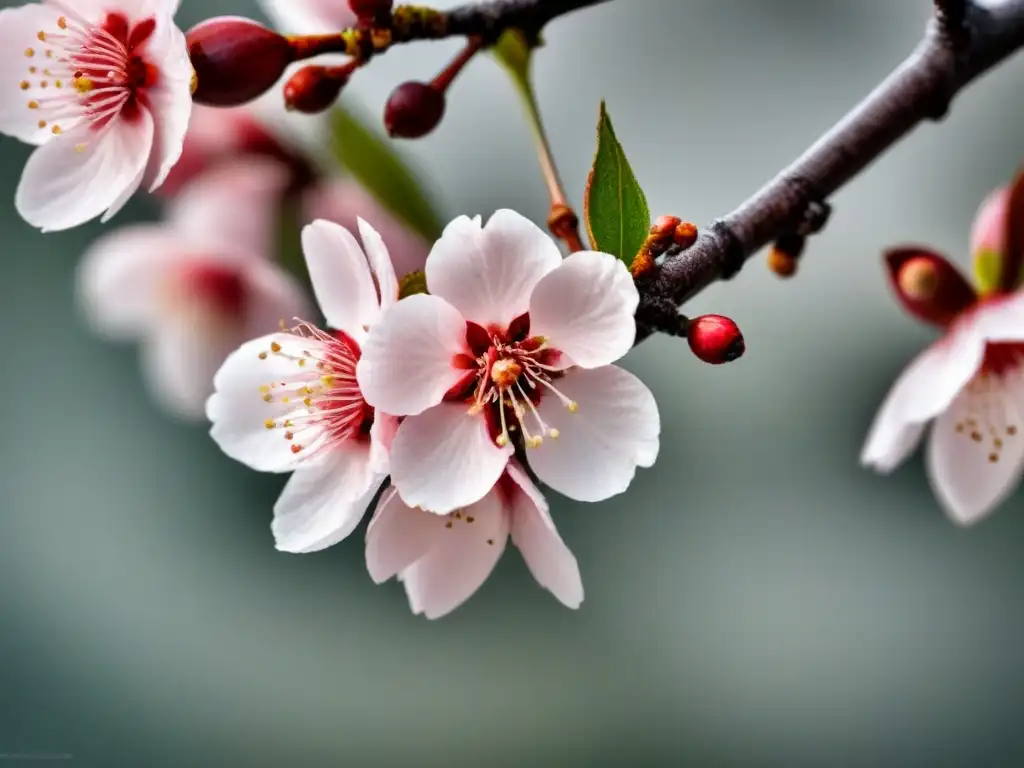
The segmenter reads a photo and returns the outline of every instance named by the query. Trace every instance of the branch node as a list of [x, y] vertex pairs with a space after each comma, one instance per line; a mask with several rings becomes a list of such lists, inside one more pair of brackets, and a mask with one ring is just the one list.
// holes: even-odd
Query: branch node
[[726, 280], [733, 278], [741, 271], [746, 259], [746, 250], [742, 242], [725, 220], [719, 219], [712, 224], [710, 229], [722, 245], [723, 260], [721, 270], [721, 279]]

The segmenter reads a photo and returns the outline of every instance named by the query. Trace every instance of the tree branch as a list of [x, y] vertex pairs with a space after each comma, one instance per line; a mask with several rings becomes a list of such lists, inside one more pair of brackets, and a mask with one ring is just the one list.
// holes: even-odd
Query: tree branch
[[506, 29], [517, 28], [532, 36], [537, 34], [550, 20], [576, 10], [602, 3], [609, 0], [490, 0], [490, 2], [473, 3], [458, 7], [446, 12], [450, 34], [482, 36], [486, 40], [493, 41]]
[[[936, 0], [938, 15], [929, 26], [924, 39], [908, 59], [836, 125], [801, 156], [743, 204], [705, 230], [691, 250], [667, 259], [655, 274], [641, 283], [641, 303], [637, 313], [637, 344], [655, 331], [679, 333], [678, 306], [716, 280], [731, 278], [753, 254], [771, 242], [806, 227], [807, 216], [921, 122], [942, 119], [954, 97], [962, 88], [1024, 46], [1024, 0], [1008, 0], [984, 9], [967, 0]], [[950, 22], [956, 15], [962, 9], [962, 36], [948, 34]]]

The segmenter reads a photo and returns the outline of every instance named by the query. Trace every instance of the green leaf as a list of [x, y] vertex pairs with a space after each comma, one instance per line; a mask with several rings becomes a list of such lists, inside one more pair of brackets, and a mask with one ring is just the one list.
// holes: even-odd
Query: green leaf
[[652, 223], [646, 198], [628, 162], [623, 149], [616, 136], [604, 102], [602, 101], [598, 126], [598, 147], [585, 192], [584, 216], [592, 247], [596, 250], [614, 255], [630, 267], [647, 238]]
[[442, 232], [442, 223], [432, 206], [425, 190], [405, 163], [395, 151], [388, 140], [368, 125], [361, 117], [348, 109], [338, 106], [332, 112], [332, 151], [338, 162], [384, 206], [412, 229], [431, 241], [436, 240]]

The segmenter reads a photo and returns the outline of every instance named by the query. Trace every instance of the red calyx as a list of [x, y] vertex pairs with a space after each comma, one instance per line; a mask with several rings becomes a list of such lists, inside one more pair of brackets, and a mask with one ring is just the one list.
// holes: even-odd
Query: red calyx
[[283, 91], [286, 108], [308, 114], [315, 114], [329, 109], [338, 98], [343, 87], [348, 83], [351, 73], [351, 67], [341, 67], [307, 66], [295, 73], [286, 83]]
[[268, 90], [278, 81], [293, 58], [292, 48], [286, 38], [251, 20], [239, 17], [218, 17], [201, 23], [188, 32], [186, 37], [190, 58], [197, 77], [197, 86], [192, 98], [198, 103], [222, 107], [241, 105], [254, 99]]
[[694, 354], [705, 363], [717, 365], [735, 361], [745, 353], [745, 344], [741, 331], [735, 322], [727, 317], [719, 315], [704, 315], [690, 321], [688, 329], [688, 343]]
[[943, 327], [977, 302], [978, 298], [974, 289], [961, 274], [956, 267], [941, 255], [922, 247], [905, 247], [886, 252], [885, 257], [891, 285], [906, 310], [918, 319]]
[[445, 111], [445, 95], [441, 90], [430, 84], [420, 82], [410, 81], [399, 86], [393, 91], [386, 104], [384, 118], [385, 126], [390, 136], [401, 138], [419, 138], [428, 134], [440, 123]]

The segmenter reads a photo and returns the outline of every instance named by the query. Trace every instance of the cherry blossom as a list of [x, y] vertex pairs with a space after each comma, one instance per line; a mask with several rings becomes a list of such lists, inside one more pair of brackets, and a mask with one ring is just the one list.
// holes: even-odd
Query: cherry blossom
[[580, 251], [563, 260], [555, 243], [534, 224], [513, 211], [501, 210], [483, 227], [480, 219], [458, 218], [448, 226], [428, 257], [425, 270], [429, 295], [414, 295], [392, 307], [368, 336], [358, 368], [358, 379], [368, 404], [404, 418], [395, 438], [391, 456], [392, 479], [405, 503], [444, 515], [479, 501], [496, 485], [517, 445], [529, 449], [529, 461], [538, 478], [553, 488], [577, 500], [598, 501], [625, 491], [639, 466], [651, 466], [658, 454], [660, 425], [658, 410], [650, 391], [632, 374], [612, 365], [633, 346], [638, 292], [624, 264], [608, 254]]
[[287, 33], [297, 34], [332, 33], [354, 25], [357, 19], [349, 6], [348, 0], [261, 0], [260, 4], [266, 13], [277, 27]]
[[998, 249], [1003, 271], [1012, 270], [1014, 275], [993, 289], [978, 293], [944, 257], [922, 248], [906, 248], [890, 252], [886, 258], [896, 293], [909, 313], [943, 329], [943, 336], [914, 360], [894, 385], [878, 415], [862, 453], [862, 463], [884, 474], [892, 471], [910, 455], [932, 423], [926, 458], [929, 479], [940, 503], [954, 521], [967, 526], [984, 518], [1014, 491], [1024, 470], [1024, 316], [1024, 295], [1015, 289], [1019, 286], [1021, 231], [1020, 203], [1024, 201], [1024, 192], [1019, 180], [1012, 195], [1006, 190], [991, 196], [978, 213], [971, 242], [976, 256]]
[[104, 222], [114, 216], [143, 184], [152, 190], [159, 187], [180, 155], [192, 105], [190, 91], [193, 75], [182, 33], [172, 23], [179, 0], [47, 0], [0, 11], [0, 66], [5, 74], [7, 91], [0, 101], [0, 131], [38, 147], [27, 162], [16, 196], [16, 206], [23, 219], [44, 231], [65, 230], [102, 215]]
[[313, 288], [329, 327], [325, 330], [301, 319], [294, 328], [246, 342], [227, 359], [214, 378], [215, 392], [207, 404], [212, 436], [226, 454], [258, 471], [293, 473], [275, 507], [272, 529], [279, 550], [298, 553], [318, 551], [341, 541], [355, 528], [388, 473], [388, 451], [398, 420], [368, 406], [356, 381], [356, 368], [368, 331], [383, 311], [398, 301], [398, 285], [387, 250], [378, 233], [363, 220], [358, 221], [363, 248], [348, 230], [335, 223], [319, 220], [303, 228], [302, 243]]
[[229, 353], [244, 340], [275, 329], [281, 317], [293, 317], [307, 307], [304, 294], [292, 278], [267, 259], [273, 242], [270, 223], [282, 179], [276, 168], [250, 164], [215, 171], [195, 181], [173, 202], [167, 223], [124, 227], [98, 240], [83, 258], [79, 275], [79, 293], [88, 320], [98, 333], [114, 339], [141, 339], [144, 371], [152, 389], [162, 403], [182, 417], [201, 418], [212, 387], [213, 375]]
[[543, 496], [517, 461], [511, 460], [496, 486], [478, 501], [449, 515], [438, 515], [407, 506], [393, 487], [383, 494], [367, 531], [366, 556], [368, 569], [375, 582], [382, 583], [396, 575], [403, 583], [413, 612], [434, 619], [442, 617], [456, 608], [478, 590], [497, 564], [510, 536], [539, 584], [552, 592], [557, 599], [570, 608], [578, 608], [583, 599], [583, 588], [576, 559], [559, 536]]

